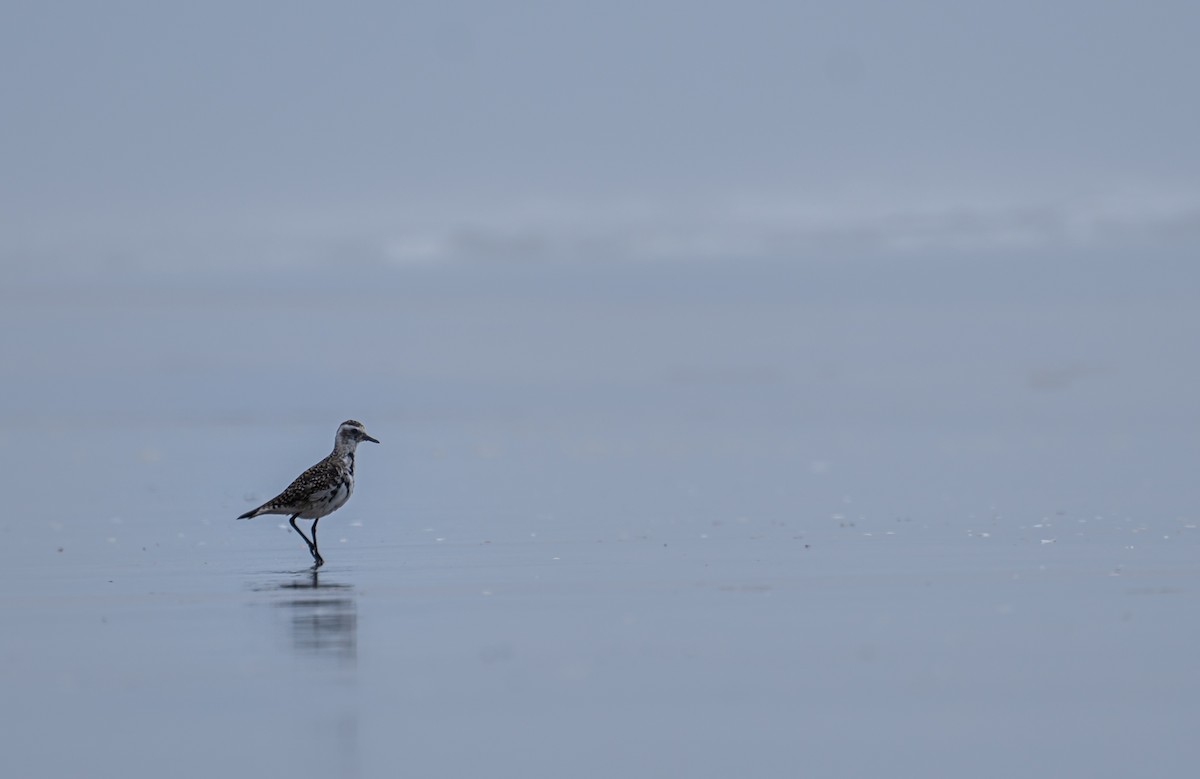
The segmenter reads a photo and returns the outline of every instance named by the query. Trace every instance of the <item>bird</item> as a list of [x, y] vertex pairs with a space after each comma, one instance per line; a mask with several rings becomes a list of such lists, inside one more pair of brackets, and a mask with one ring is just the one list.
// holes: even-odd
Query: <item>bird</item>
[[[277, 496], [256, 508], [241, 515], [237, 519], [247, 519], [266, 514], [291, 515], [289, 521], [292, 527], [303, 538], [314, 561], [314, 570], [325, 564], [317, 546], [317, 524], [320, 518], [332, 513], [346, 503], [353, 491], [356, 446], [363, 441], [381, 443], [367, 433], [362, 423], [355, 420], [346, 420], [338, 428], [332, 453], [305, 471]], [[296, 524], [297, 519], [313, 519], [311, 541]]]

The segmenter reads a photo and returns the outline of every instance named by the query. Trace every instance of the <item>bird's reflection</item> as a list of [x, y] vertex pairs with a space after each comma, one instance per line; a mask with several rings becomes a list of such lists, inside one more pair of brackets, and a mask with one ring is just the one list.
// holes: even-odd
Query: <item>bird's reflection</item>
[[289, 612], [292, 644], [297, 652], [333, 658], [352, 665], [357, 660], [357, 610], [353, 585], [338, 583], [323, 578], [319, 570], [315, 568], [275, 583], [274, 588], [284, 594], [283, 598], [275, 602], [276, 606]]

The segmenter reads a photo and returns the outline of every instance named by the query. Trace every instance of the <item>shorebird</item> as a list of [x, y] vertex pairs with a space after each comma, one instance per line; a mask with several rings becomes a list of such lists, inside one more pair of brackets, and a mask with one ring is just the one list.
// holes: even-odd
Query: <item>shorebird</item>
[[[332, 513], [346, 503], [353, 491], [355, 452], [360, 441], [380, 442], [367, 434], [362, 423], [349, 419], [340, 425], [336, 433], [334, 447], [331, 454], [302, 473], [279, 495], [260, 506], [238, 517], [238, 519], [247, 519], [266, 514], [291, 515], [289, 521], [294, 530], [304, 539], [313, 558], [315, 568], [325, 564], [317, 545], [317, 524], [320, 518]], [[296, 524], [297, 518], [313, 520], [311, 541]]]

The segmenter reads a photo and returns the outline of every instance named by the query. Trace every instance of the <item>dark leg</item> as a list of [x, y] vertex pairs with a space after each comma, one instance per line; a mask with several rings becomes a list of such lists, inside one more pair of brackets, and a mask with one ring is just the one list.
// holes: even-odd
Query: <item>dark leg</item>
[[[315, 545], [315, 541], [311, 541], [296, 524], [296, 519], [299, 515], [294, 513], [289, 521], [294, 530], [302, 537], [315, 561], [317, 561], [317, 565], [323, 564], [323, 560], [321, 560]], [[314, 540], [315, 538], [315, 521], [314, 523]]]
[[318, 567], [324, 564], [324, 561], [319, 552], [317, 545], [317, 524], [320, 518], [316, 518], [312, 527], [312, 546], [311, 551], [314, 557], [315, 563], [314, 567]]

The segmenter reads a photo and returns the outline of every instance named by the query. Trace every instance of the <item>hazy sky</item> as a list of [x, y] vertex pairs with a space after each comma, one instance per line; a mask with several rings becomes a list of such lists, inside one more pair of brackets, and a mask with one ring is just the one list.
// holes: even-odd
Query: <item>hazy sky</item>
[[951, 2], [693, 2], [689, 1], [330, 3], [10, 2], [0, 11], [1, 207], [15, 233], [35, 237], [66, 221], [115, 225], [310, 214], [485, 212], [524, 203], [706, 204], [742, 200], [1037, 202], [1192, 200], [1200, 166], [1195, 75], [1200, 72], [1200, 5], [1193, 2]]

